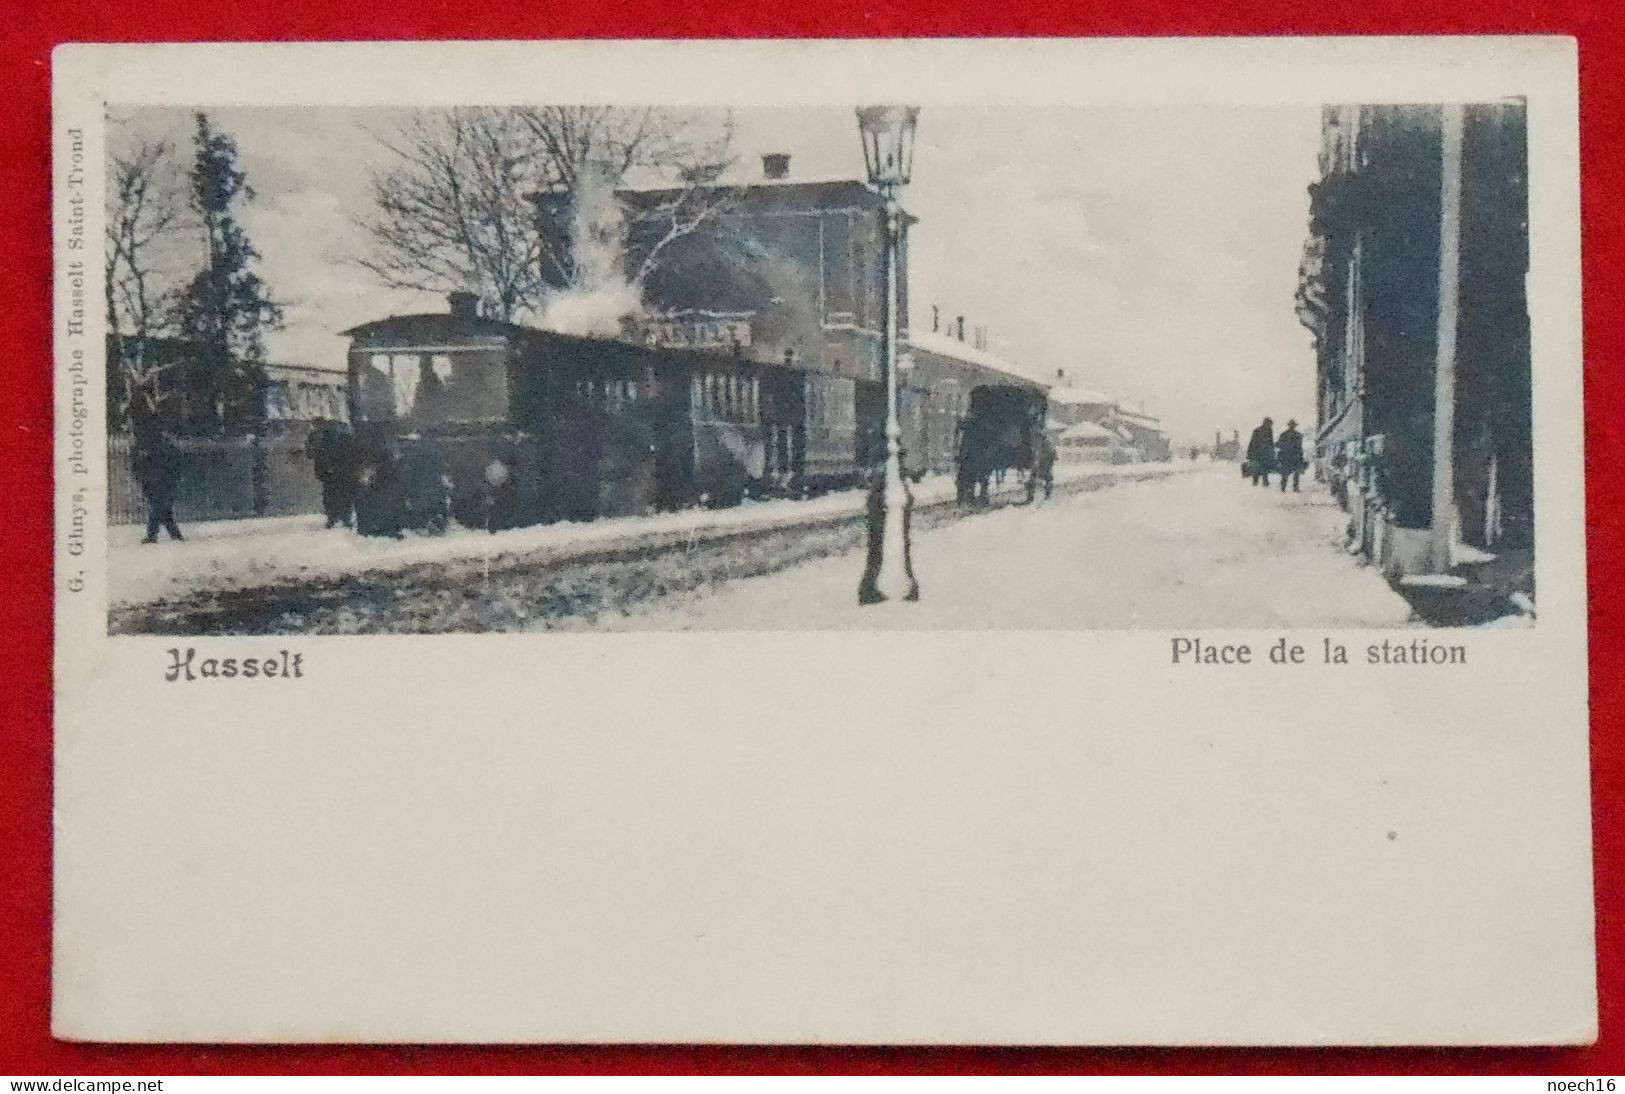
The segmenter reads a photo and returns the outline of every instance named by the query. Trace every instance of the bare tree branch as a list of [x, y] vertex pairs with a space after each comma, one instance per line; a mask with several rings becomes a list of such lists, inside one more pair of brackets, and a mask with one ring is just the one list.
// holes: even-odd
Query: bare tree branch
[[[354, 261], [390, 287], [428, 292], [475, 291], [503, 320], [540, 312], [553, 296], [591, 290], [607, 276], [636, 287], [661, 260], [668, 244], [711, 220], [718, 213], [721, 189], [708, 184], [726, 167], [732, 119], [718, 127], [713, 116], [623, 106], [557, 106], [460, 108], [418, 111], [396, 132], [378, 136], [393, 162], [370, 179], [372, 210], [358, 222], [370, 244]], [[662, 217], [657, 248], [628, 257], [626, 214], [615, 192], [631, 182], [681, 184], [683, 197], [634, 210], [634, 215]]]
[[396, 160], [389, 169], [375, 173], [369, 182], [374, 209], [360, 224], [372, 244], [356, 261], [390, 287], [426, 291], [476, 290], [505, 320], [538, 303], [542, 284], [535, 210], [527, 195], [535, 189], [534, 157], [529, 132], [510, 111], [487, 108], [458, 108], [418, 112], [396, 135], [379, 138]]
[[[579, 208], [583, 186], [596, 176], [606, 179], [613, 188], [624, 185], [641, 175], [658, 184], [676, 185], [674, 189], [630, 209], [641, 244], [634, 255], [624, 256], [622, 276], [638, 287], [659, 267], [670, 244], [712, 222], [735, 206], [737, 193], [715, 182], [731, 164], [733, 125], [731, 114], [717, 121], [714, 115], [643, 107], [548, 106], [518, 110], [544, 154], [543, 173], [551, 189], [571, 192]], [[581, 287], [581, 257], [567, 253], [551, 256], [563, 290]], [[564, 232], [555, 233], [569, 245], [579, 246], [579, 240]], [[616, 244], [625, 249], [625, 228]]]
[[172, 366], [154, 361], [153, 340], [171, 330], [177, 284], [164, 259], [185, 230], [184, 181], [168, 142], [143, 142], [127, 155], [113, 157], [108, 188], [104, 254], [107, 321], [120, 374], [119, 410], [126, 415], [136, 404], [155, 412], [162, 398], [158, 377]]

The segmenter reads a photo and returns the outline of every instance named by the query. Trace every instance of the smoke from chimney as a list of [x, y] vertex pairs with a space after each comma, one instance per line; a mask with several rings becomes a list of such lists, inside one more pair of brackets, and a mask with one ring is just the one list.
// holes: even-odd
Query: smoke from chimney
[[573, 194], [569, 225], [570, 251], [575, 273], [571, 286], [550, 298], [541, 317], [543, 326], [561, 333], [592, 337], [620, 337], [627, 320], [643, 312], [641, 292], [625, 275], [626, 219], [609, 170], [601, 167], [585, 170], [578, 177]]

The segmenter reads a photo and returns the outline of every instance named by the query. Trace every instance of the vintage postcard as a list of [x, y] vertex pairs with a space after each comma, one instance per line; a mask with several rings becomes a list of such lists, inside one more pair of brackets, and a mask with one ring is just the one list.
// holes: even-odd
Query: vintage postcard
[[1596, 1035], [1586, 677], [1576, 55], [1568, 38], [67, 45], [56, 52], [53, 150], [57, 447], [55, 1032], [80, 1040], [191, 1041], [1353, 1044], [1579, 1043]]

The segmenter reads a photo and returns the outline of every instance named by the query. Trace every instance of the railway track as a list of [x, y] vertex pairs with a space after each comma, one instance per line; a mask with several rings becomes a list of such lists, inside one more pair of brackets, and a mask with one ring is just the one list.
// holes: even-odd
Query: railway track
[[[759, 523], [725, 522], [678, 531], [659, 529], [607, 541], [560, 546], [493, 558], [463, 558], [414, 563], [393, 571], [324, 577], [220, 591], [202, 591], [144, 604], [115, 607], [109, 615], [113, 633], [198, 636], [303, 634], [456, 633], [547, 629], [568, 620], [574, 626], [611, 614], [628, 614], [653, 599], [786, 569], [816, 559], [859, 550], [865, 542], [863, 500], [859, 495], [849, 509], [786, 510], [782, 519]], [[994, 491], [987, 508], [962, 508], [949, 496], [926, 496], [915, 505], [916, 534], [1026, 500], [1024, 487], [1012, 479]], [[1072, 477], [1056, 483], [1056, 497], [1102, 489], [1125, 480], [1104, 468], [1101, 474]], [[1142, 470], [1133, 481], [1162, 475]], [[1163, 474], [1177, 473], [1178, 465], [1169, 465]]]

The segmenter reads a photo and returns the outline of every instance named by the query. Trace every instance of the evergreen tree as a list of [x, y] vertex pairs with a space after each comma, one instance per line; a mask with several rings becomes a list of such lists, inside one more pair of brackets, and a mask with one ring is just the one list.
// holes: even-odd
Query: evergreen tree
[[180, 322], [181, 332], [201, 350], [203, 376], [213, 403], [217, 422], [223, 423], [227, 405], [240, 405], [238, 398], [256, 386], [264, 353], [263, 334], [281, 327], [284, 312], [253, 268], [261, 257], [239, 222], [241, 206], [254, 198], [233, 137], [215, 129], [206, 113], [196, 114], [194, 162], [190, 174], [190, 201], [206, 241], [206, 264], [182, 291]]

